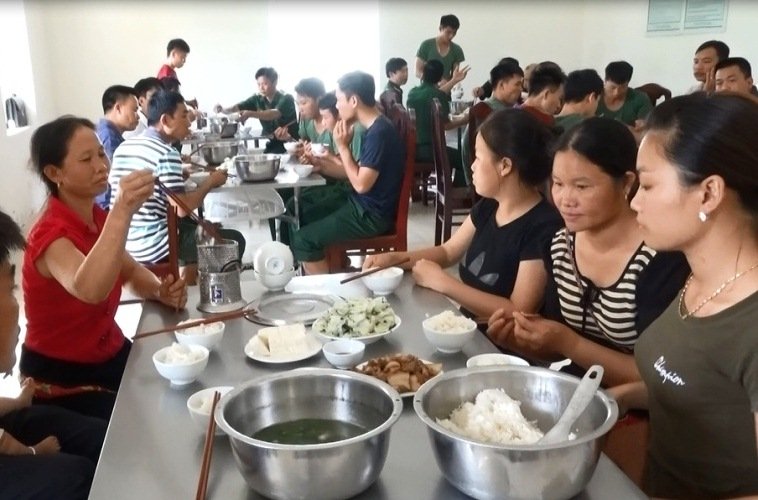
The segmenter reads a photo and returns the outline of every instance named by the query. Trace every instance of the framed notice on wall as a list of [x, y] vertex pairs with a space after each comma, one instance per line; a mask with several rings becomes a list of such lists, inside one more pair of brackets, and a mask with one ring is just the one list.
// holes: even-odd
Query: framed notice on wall
[[663, 35], [668, 34], [674, 35], [688, 33], [713, 32], [721, 32], [725, 30], [727, 13], [727, 0], [649, 0], [647, 24], [647, 33]]

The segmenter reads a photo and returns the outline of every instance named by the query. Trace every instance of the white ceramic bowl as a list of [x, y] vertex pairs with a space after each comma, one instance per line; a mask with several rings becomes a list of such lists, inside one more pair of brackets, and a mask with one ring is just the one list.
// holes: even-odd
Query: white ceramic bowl
[[203, 346], [197, 345], [180, 346], [189, 349], [193, 354], [198, 355], [198, 359], [185, 363], [170, 363], [166, 362], [166, 356], [174, 346], [167, 346], [157, 351], [153, 356], [153, 361], [156, 368], [160, 375], [167, 379], [175, 386], [181, 386], [193, 383], [208, 364], [209, 350]]
[[[225, 326], [225, 322], [213, 322], [215, 323], [206, 324], [188, 328], [189, 329], [178, 329], [174, 331], [177, 342], [184, 345], [200, 345], [211, 350], [220, 342], [223, 337]], [[179, 325], [189, 322], [195, 321], [193, 318], [179, 323]]]
[[[210, 410], [212, 403], [213, 395], [216, 390], [222, 396], [234, 388], [231, 386], [219, 386], [204, 389], [194, 393], [187, 399], [187, 407], [191, 418], [201, 432], [206, 433], [210, 417]], [[215, 436], [223, 435], [225, 433], [216, 425]]]
[[312, 173], [313, 169], [313, 165], [301, 164], [296, 164], [292, 167], [299, 178], [306, 178]]
[[315, 143], [311, 143], [311, 146], [310, 144], [312, 154], [319, 156], [325, 155], [327, 151], [327, 147], [325, 144]]
[[529, 366], [529, 363], [525, 360], [516, 356], [499, 353], [487, 353], [474, 356], [468, 359], [466, 365], [469, 368], [474, 367], [500, 365], [506, 365]]
[[287, 151], [287, 153], [293, 154], [297, 149], [299, 145], [299, 142], [293, 141], [289, 142], [285, 142], [284, 145], [285, 151]]
[[289, 247], [281, 242], [275, 241], [270, 241], [260, 245], [254, 254], [253, 261], [255, 271], [262, 274], [281, 274], [294, 267], [294, 257]]
[[341, 339], [328, 342], [322, 346], [322, 350], [327, 360], [335, 367], [341, 369], [350, 369], [357, 365], [363, 357], [365, 350], [365, 343], [352, 339]]
[[278, 274], [261, 273], [256, 270], [254, 272], [255, 277], [263, 286], [272, 291], [276, 291], [283, 290], [290, 281], [296, 275], [296, 270], [291, 266], [290, 269]]
[[376, 295], [387, 295], [393, 292], [401, 283], [404, 271], [399, 267], [393, 267], [365, 276], [362, 279], [363, 283]]
[[190, 173], [189, 180], [190, 180], [199, 186], [200, 185], [206, 182], [210, 175], [210, 172], [201, 170], [196, 172]]
[[429, 323], [432, 318], [428, 318], [422, 322], [423, 331], [427, 340], [439, 351], [445, 353], [456, 353], [460, 351], [465, 344], [473, 338], [477, 330], [477, 325], [473, 320], [469, 320], [469, 327], [465, 332], [459, 333], [455, 333], [443, 332], [435, 330], [430, 327]]

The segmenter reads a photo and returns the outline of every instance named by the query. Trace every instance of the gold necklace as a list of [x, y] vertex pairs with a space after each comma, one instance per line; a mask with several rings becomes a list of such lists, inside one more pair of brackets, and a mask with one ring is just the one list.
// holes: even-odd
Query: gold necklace
[[717, 296], [730, 284], [751, 271], [758, 268], [758, 262], [756, 264], [745, 270], [737, 273], [723, 283], [709, 296], [701, 302], [691, 311], [687, 311], [686, 305], [684, 302], [684, 297], [693, 278], [692, 272], [686, 281], [686, 282], [680, 294], [678, 303], [679, 307], [679, 314], [682, 320], [684, 320], [696, 314], [700, 309]]

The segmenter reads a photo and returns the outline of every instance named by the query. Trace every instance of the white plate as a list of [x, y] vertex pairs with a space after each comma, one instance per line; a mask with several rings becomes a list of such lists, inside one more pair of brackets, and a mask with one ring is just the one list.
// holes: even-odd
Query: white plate
[[258, 312], [254, 314], [249, 314], [245, 316], [249, 321], [268, 326], [279, 326], [285, 324], [302, 323], [309, 326], [340, 299], [333, 295], [302, 292], [286, 292], [273, 294], [265, 294], [258, 300], [251, 302], [252, 307]]
[[307, 345], [307, 349], [303, 353], [290, 356], [278, 356], [266, 355], [247, 346], [251, 345], [249, 340], [244, 349], [246, 355], [252, 359], [263, 363], [276, 364], [291, 363], [307, 359], [317, 354], [321, 351], [322, 345], [312, 334], [306, 333]]
[[[372, 360], [368, 360], [355, 366], [355, 370], [363, 374], [362, 369]], [[416, 391], [411, 391], [407, 392], [400, 393], [400, 397], [410, 397], [414, 395]], [[422, 359], [418, 359], [426, 365], [437, 364], [428, 360]], [[429, 380], [431, 380], [443, 374], [445, 370], [441, 370]]]
[[333, 336], [318, 332], [314, 332], [318, 337], [324, 340], [329, 341], [349, 338], [360, 341], [367, 345], [371, 344], [377, 341], [396, 330], [401, 324], [401, 319], [395, 314], [395, 325], [391, 329], [386, 332], [381, 333], [377, 333], [361, 336], [349, 336], [345, 335], [341, 336]]

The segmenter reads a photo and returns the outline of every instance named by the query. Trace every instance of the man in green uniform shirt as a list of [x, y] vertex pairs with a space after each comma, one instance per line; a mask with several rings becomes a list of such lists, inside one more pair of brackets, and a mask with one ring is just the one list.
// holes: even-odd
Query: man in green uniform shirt
[[603, 91], [604, 85], [603, 81], [594, 69], [575, 70], [568, 74], [564, 89], [564, 104], [560, 112], [556, 117], [556, 125], [562, 128], [564, 133], [580, 123], [585, 119], [595, 116]]
[[[415, 111], [416, 123], [416, 161], [426, 163], [433, 163], [432, 119], [431, 112], [433, 99], [436, 98], [440, 101], [442, 118], [446, 130], [459, 127], [466, 123], [466, 117], [453, 121], [449, 120], [449, 96], [436, 86], [442, 77], [443, 67], [439, 60], [434, 59], [426, 62], [423, 70], [422, 83], [409, 91], [407, 99], [407, 108]], [[454, 186], [465, 186], [466, 184], [459, 153], [456, 149], [447, 147], [451, 168], [454, 172]]]
[[464, 68], [459, 67], [465, 58], [462, 48], [458, 45], [452, 42], [460, 26], [460, 21], [454, 14], [441, 16], [438, 35], [434, 38], [424, 40], [417, 51], [415, 64], [416, 76], [422, 78], [425, 64], [431, 60], [439, 60], [443, 66], [443, 73], [440, 84], [440, 89], [447, 94], [457, 82], [464, 79], [469, 70], [468, 65]]
[[240, 120], [244, 122], [248, 118], [256, 118], [260, 120], [263, 136], [271, 136], [266, 147], [265, 153], [285, 153], [283, 142], [273, 136], [275, 132], [280, 127], [286, 127], [291, 136], [297, 137], [298, 125], [294, 99], [291, 95], [283, 93], [277, 90], [278, 74], [272, 67], [263, 67], [257, 70], [255, 76], [259, 92], [245, 100], [229, 108], [224, 108], [220, 105], [216, 105], [216, 111], [233, 112], [240, 112]]
[[641, 128], [647, 116], [653, 107], [647, 95], [642, 92], [629, 88], [629, 84], [634, 69], [627, 61], [616, 61], [608, 64], [605, 69], [605, 78], [603, 98], [600, 100], [596, 114], [597, 116], [615, 119], [629, 126], [634, 130]]

